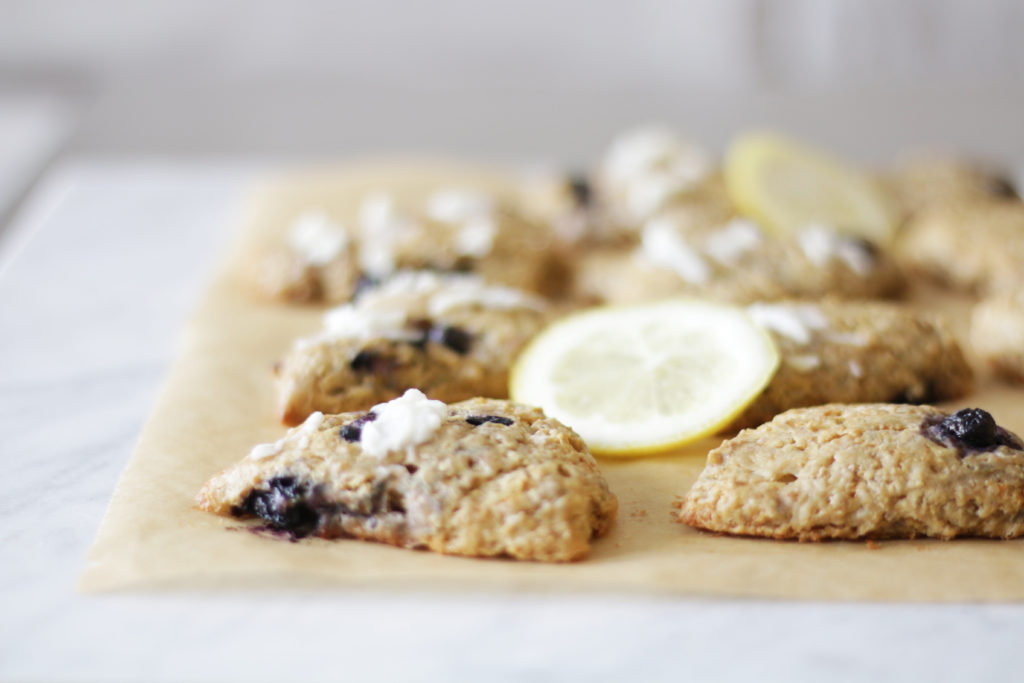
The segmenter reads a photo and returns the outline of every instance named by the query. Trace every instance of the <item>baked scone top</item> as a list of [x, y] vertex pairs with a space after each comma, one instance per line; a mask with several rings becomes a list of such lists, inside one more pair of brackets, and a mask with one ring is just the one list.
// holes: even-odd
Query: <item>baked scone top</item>
[[485, 194], [456, 188], [439, 188], [419, 201], [401, 200], [384, 191], [365, 195], [356, 214], [341, 222], [314, 208], [298, 215], [275, 244], [267, 245], [250, 269], [249, 278], [266, 295], [276, 299], [336, 303], [350, 300], [361, 280], [381, 280], [401, 269], [433, 269], [443, 271], [476, 273], [490, 283], [501, 284], [545, 294], [555, 293], [562, 285], [562, 267], [551, 248], [553, 243], [548, 228], [526, 219], [517, 210]]
[[922, 536], [945, 538], [966, 535], [1009, 538], [1024, 535], [1024, 441], [996, 425], [990, 414], [974, 408], [950, 414], [929, 406], [882, 404], [852, 405], [835, 404], [788, 411], [757, 428], [744, 431], [708, 454], [707, 466], [680, 505], [680, 520], [689, 525], [726, 533], [806, 540], [837, 538], [903, 538]]
[[511, 288], [485, 285], [478, 276], [404, 271], [360, 294], [354, 302], [334, 309], [325, 315], [325, 329], [315, 335], [297, 340], [276, 369], [281, 417], [288, 424], [298, 424], [314, 411], [333, 413], [365, 409], [414, 387], [446, 402], [480, 396], [506, 398], [509, 366], [516, 354], [548, 319], [547, 304], [538, 297]]
[[408, 547], [424, 547], [444, 553], [557, 561], [577, 559], [587, 552], [590, 539], [609, 530], [618, 505], [580, 436], [538, 409], [500, 400], [478, 399], [446, 405], [412, 389], [402, 397], [363, 413], [315, 414], [276, 443], [256, 446], [247, 458], [210, 480], [197, 495], [199, 508], [221, 515], [260, 516], [274, 527], [299, 536], [313, 534], [324, 537], [350, 536]]

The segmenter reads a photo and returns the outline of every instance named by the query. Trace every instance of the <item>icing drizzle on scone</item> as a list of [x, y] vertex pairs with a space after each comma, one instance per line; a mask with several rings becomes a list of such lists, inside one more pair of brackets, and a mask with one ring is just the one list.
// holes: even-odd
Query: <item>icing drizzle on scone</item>
[[300, 425], [291, 429], [280, 439], [271, 443], [260, 444], [252, 448], [247, 457], [253, 460], [260, 460], [278, 455], [283, 451], [286, 446], [293, 444], [300, 448], [306, 448], [309, 444], [310, 437], [317, 432], [324, 419], [323, 412], [314, 412]]
[[820, 268], [826, 267], [830, 261], [837, 259], [858, 275], [868, 275], [874, 266], [872, 251], [864, 241], [839, 234], [828, 226], [814, 224], [806, 227], [797, 235], [798, 242], [804, 254], [811, 263]]
[[781, 304], [755, 303], [747, 307], [747, 314], [761, 327], [775, 333], [786, 337], [800, 344], [808, 344], [811, 340], [813, 331], [827, 328], [828, 322], [818, 307], [811, 304]]
[[444, 274], [428, 271], [400, 271], [379, 285], [363, 292], [354, 303], [343, 305], [330, 310], [324, 316], [324, 330], [315, 335], [299, 339], [295, 343], [296, 349], [335, 339], [354, 339], [367, 340], [377, 338], [413, 342], [424, 342], [424, 334], [433, 341], [433, 336], [442, 337], [446, 332], [440, 331], [432, 336], [433, 321], [409, 313], [422, 308], [428, 316], [439, 317], [456, 309], [476, 306], [491, 310], [527, 309], [541, 311], [545, 308], [544, 302], [539, 298], [508, 287], [485, 285], [480, 277], [463, 274]]
[[332, 221], [322, 209], [314, 209], [305, 212], [297, 217], [290, 225], [288, 235], [288, 245], [311, 265], [322, 266], [330, 262], [345, 251], [349, 244], [349, 236], [342, 226]]
[[605, 181], [613, 193], [621, 193], [626, 211], [633, 220], [645, 220], [664, 206], [671, 196], [691, 190], [708, 176], [713, 167], [709, 156], [702, 148], [680, 138], [674, 132], [661, 128], [652, 127], [630, 131], [614, 140], [603, 162], [602, 171]]
[[364, 453], [373, 457], [382, 457], [393, 451], [409, 451], [417, 445], [429, 439], [438, 429], [447, 411], [447, 407], [443, 402], [429, 399], [418, 389], [409, 389], [400, 397], [384, 403], [376, 405], [370, 411], [377, 417], [362, 426], [360, 441]]

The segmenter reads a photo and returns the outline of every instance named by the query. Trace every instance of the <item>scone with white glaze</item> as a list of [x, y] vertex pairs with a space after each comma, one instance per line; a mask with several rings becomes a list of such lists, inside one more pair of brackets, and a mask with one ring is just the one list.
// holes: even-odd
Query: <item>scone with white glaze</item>
[[364, 409], [402, 394], [407, 388], [417, 388], [442, 401], [456, 401], [478, 396], [507, 398], [509, 368], [515, 356], [548, 319], [548, 306], [542, 298], [514, 289], [484, 284], [478, 276], [403, 270], [380, 284], [362, 291], [354, 302], [332, 309], [325, 315], [323, 332], [297, 340], [276, 368], [280, 418], [286, 424], [297, 424], [316, 411], [332, 413]]
[[296, 303], [346, 301], [356, 292], [361, 272], [358, 264], [357, 249], [351, 233], [321, 209], [310, 209], [293, 218], [282, 241], [261, 245], [246, 259], [245, 278], [254, 291], [271, 300]]
[[970, 340], [973, 351], [1001, 378], [1013, 383], [1024, 384], [1024, 289], [985, 299], [976, 304], [971, 316]]
[[1018, 436], [998, 426], [990, 414], [981, 409], [966, 409], [950, 414], [929, 406], [878, 404], [856, 405], [835, 404], [791, 410], [755, 429], [745, 430], [709, 453], [705, 468], [678, 507], [680, 522], [709, 531], [807, 541], [834, 539], [980, 536], [1006, 539], [1024, 535], [1024, 444]]
[[899, 297], [906, 283], [899, 268], [888, 255], [862, 239], [843, 235], [825, 226], [809, 226], [792, 238], [779, 238], [768, 235], [755, 222], [737, 216], [715, 226], [694, 217], [692, 209], [677, 209], [648, 220], [643, 226], [640, 245], [633, 250], [609, 249], [591, 252], [582, 259], [576, 271], [575, 288], [581, 295], [612, 303], [634, 303], [681, 295], [696, 296], [737, 303], [830, 295], [853, 299]]
[[778, 346], [782, 361], [769, 386], [728, 426], [727, 432], [758, 425], [791, 408], [831, 403], [931, 403], [960, 397], [969, 393], [973, 385], [973, 372], [954, 336], [943, 321], [935, 316], [916, 312], [892, 303], [825, 300], [817, 303], [791, 301], [753, 304], [746, 308], [752, 319], [770, 333]]
[[316, 209], [297, 215], [280, 241], [266, 246], [249, 262], [248, 279], [266, 296], [283, 301], [339, 303], [351, 300], [361, 282], [383, 280], [399, 269], [426, 269], [477, 274], [487, 282], [545, 294], [556, 294], [564, 286], [565, 274], [548, 228], [524, 218], [520, 213], [486, 195], [459, 189], [439, 189], [419, 201], [401, 201], [386, 193], [375, 193], [364, 197], [357, 214], [340, 220]]
[[524, 202], [544, 222], [552, 226], [553, 232], [562, 244], [587, 249], [602, 246], [629, 246], [637, 244], [642, 223], [668, 208], [688, 208], [706, 216], [709, 222], [726, 220], [734, 211], [719, 170], [711, 155], [701, 147], [663, 127], [645, 127], [626, 131], [614, 138], [597, 166], [589, 173], [548, 174], [529, 183]]
[[315, 413], [277, 442], [255, 447], [247, 458], [209, 480], [197, 496], [198, 508], [215, 514], [260, 519], [270, 528], [297, 538], [313, 535], [325, 538], [348, 537], [449, 554], [562, 562], [580, 559], [588, 552], [591, 540], [609, 531], [619, 505], [583, 442], [571, 429], [544, 415], [542, 410], [499, 400], [476, 399], [446, 406], [412, 389], [402, 397], [361, 412], [327, 415]]

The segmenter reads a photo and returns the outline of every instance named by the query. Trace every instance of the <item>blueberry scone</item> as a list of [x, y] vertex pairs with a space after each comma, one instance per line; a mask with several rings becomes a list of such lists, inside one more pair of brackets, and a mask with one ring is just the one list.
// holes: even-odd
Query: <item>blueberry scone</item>
[[897, 244], [899, 257], [911, 266], [957, 289], [987, 294], [1016, 291], [1024, 285], [1024, 201], [988, 201], [963, 203], [942, 206], [923, 212], [909, 222]]
[[672, 206], [730, 204], [717, 164], [711, 155], [700, 146], [678, 135], [670, 129], [652, 126], [625, 131], [612, 141], [598, 168], [594, 182], [597, 195], [606, 205], [608, 213], [621, 225], [631, 226], [633, 230], [655, 215]]
[[544, 221], [552, 226], [554, 233], [563, 243], [588, 248], [600, 245], [617, 246], [636, 244], [642, 223], [667, 208], [692, 208], [716, 217], [728, 216], [733, 210], [721, 175], [709, 153], [667, 129], [651, 127], [627, 131], [614, 139], [596, 169], [589, 173], [574, 173], [537, 182], [527, 201]]
[[571, 561], [585, 556], [591, 540], [606, 533], [614, 521], [618, 504], [584, 443], [571, 429], [545, 416], [541, 410], [500, 400], [475, 399], [446, 406], [412, 389], [401, 397], [362, 412], [327, 415], [316, 413], [275, 443], [256, 446], [244, 460], [211, 479], [197, 495], [199, 509], [221, 515], [261, 518], [267, 527], [298, 537], [313, 535], [325, 538], [349, 537], [458, 555], [497, 556], [544, 561]]
[[831, 539], [981, 536], [1008, 538], [1024, 535], [1024, 444], [1016, 435], [998, 426], [990, 414], [977, 408], [949, 414], [929, 406], [879, 404], [851, 405], [835, 404], [791, 410], [755, 429], [744, 431], [708, 454], [707, 465], [685, 498], [677, 504], [680, 522], [709, 531], [807, 541]]
[[539, 297], [506, 287], [486, 285], [476, 276], [402, 271], [377, 286], [364, 290], [354, 302], [332, 309], [324, 315], [324, 331], [297, 341], [276, 368], [280, 417], [285, 424], [297, 424], [316, 411], [332, 413], [363, 409], [402, 394], [407, 388], [417, 388], [440, 400], [453, 401], [479, 396], [507, 398], [509, 366], [517, 353], [547, 320], [547, 305]]
[[831, 403], [870, 403], [874, 402], [929, 403], [963, 396], [972, 389], [973, 373], [957, 341], [941, 320], [888, 303], [827, 300], [816, 303], [799, 302], [755, 303], [746, 308], [750, 317], [772, 335], [779, 349], [782, 361], [774, 377], [762, 393], [727, 429], [734, 430], [758, 425], [791, 408]]
[[787, 298], [814, 297], [830, 294], [847, 298], [883, 298], [899, 296], [905, 284], [899, 268], [888, 255], [862, 239], [843, 235], [824, 226], [809, 226], [792, 238], [772, 238], [750, 220], [737, 217], [711, 226], [688, 209], [676, 209], [645, 222], [640, 246], [631, 251], [609, 250], [593, 252], [582, 260], [577, 270], [575, 287], [582, 294], [613, 303], [632, 303], [679, 295], [692, 295], [739, 303]]
[[556, 293], [564, 283], [564, 268], [551, 248], [552, 238], [547, 228], [522, 217], [519, 213], [485, 195], [458, 189], [441, 189], [427, 196], [422, 202], [400, 202], [385, 192], [365, 197], [354, 220], [336, 221], [321, 211], [308, 211], [295, 218], [282, 241], [264, 248], [261, 254], [252, 260], [249, 277], [262, 292], [272, 298], [297, 302], [341, 303], [350, 299], [361, 281], [383, 279], [399, 269], [426, 269], [477, 274], [488, 282], [546, 294]]
[[922, 211], [940, 206], [980, 201], [1014, 200], [1017, 196], [1013, 184], [1002, 175], [983, 166], [952, 158], [933, 157], [918, 159], [905, 164], [887, 176], [885, 180], [904, 216], [912, 216]]
[[1024, 288], [1014, 292], [988, 298], [976, 304], [971, 319], [970, 341], [974, 352], [993, 369], [998, 376], [1015, 383], [1024, 383]]

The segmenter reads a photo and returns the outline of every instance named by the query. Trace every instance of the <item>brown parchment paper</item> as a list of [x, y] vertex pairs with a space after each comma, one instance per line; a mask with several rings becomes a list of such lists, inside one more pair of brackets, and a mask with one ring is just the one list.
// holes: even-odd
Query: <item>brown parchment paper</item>
[[[389, 162], [291, 175], [256, 191], [227, 264], [212, 283], [185, 330], [180, 354], [116, 489], [79, 583], [83, 591], [166, 588], [375, 588], [386, 591], [466, 591], [623, 592], [832, 600], [941, 601], [1024, 600], [1024, 540], [887, 541], [872, 547], [862, 542], [801, 543], [715, 536], [673, 522], [670, 504], [689, 488], [718, 439], [708, 439], [670, 456], [599, 461], [620, 503], [620, 513], [611, 535], [597, 541], [586, 561], [562, 565], [452, 557], [351, 540], [290, 542], [247, 532], [243, 523], [193, 510], [194, 495], [209, 477], [243, 457], [254, 444], [278, 438], [285, 430], [275, 420], [270, 366], [295, 336], [318, 329], [321, 310], [264, 303], [246, 293], [237, 272], [250, 248], [275, 234], [301, 209], [319, 206], [339, 216], [353, 216], [359, 197], [369, 190], [384, 189], [412, 196], [442, 185], [474, 187], [512, 196], [515, 185], [496, 172], [450, 164]], [[1024, 391], [1000, 386], [982, 375], [977, 393], [954, 405], [985, 406], [1008, 428], [1024, 434]], [[915, 305], [945, 308], [963, 326], [967, 304], [924, 293]]]

